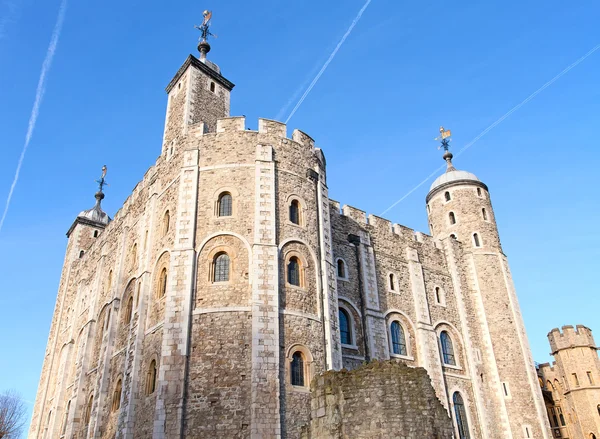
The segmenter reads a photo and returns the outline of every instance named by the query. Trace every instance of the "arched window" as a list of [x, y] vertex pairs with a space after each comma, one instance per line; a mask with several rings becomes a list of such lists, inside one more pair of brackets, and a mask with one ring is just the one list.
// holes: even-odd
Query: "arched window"
[[556, 414], [554, 414], [553, 413], [552, 418], [553, 416], [554, 426], [558, 428], [559, 426], [559, 424]]
[[445, 197], [445, 201], [450, 201], [451, 199], [451, 197], [450, 192], [446, 191], [444, 195]]
[[482, 208], [482, 214], [483, 220], [487, 221], [488, 219], [487, 213], [485, 208]]
[[91, 394], [84, 412], [84, 425], [88, 425], [90, 421], [93, 405], [94, 398]]
[[85, 252], [82, 250], [81, 250], [79, 254], [79, 258], [83, 258]]
[[296, 286], [301, 286], [300, 262], [297, 257], [290, 257], [287, 267], [287, 279], [289, 284]]
[[131, 295], [128, 300], [127, 305], [125, 311], [125, 323], [128, 324], [131, 322], [133, 313], [133, 298]]
[[456, 364], [453, 345], [452, 341], [447, 331], [442, 331], [440, 335], [440, 341], [442, 350], [443, 358], [443, 363], [447, 365], [451, 365], [455, 366]]
[[595, 434], [591, 433], [590, 434], [590, 439], [596, 439], [596, 438]]
[[116, 412], [120, 407], [122, 388], [122, 381], [118, 379], [113, 395], [111, 411]]
[[145, 391], [146, 395], [150, 395], [155, 392], [156, 386], [157, 368], [155, 360], [152, 360], [149, 367], [146, 378], [146, 382]]
[[93, 236], [95, 238], [99, 237], [98, 236], [98, 232], [99, 231], [95, 230]]
[[455, 240], [457, 240], [457, 238], [456, 234], [452, 233], [454, 234], [450, 234], [450, 237]]
[[65, 413], [61, 430], [61, 436], [63, 436], [65, 435], [67, 426], [70, 408], [71, 401], [69, 400], [66, 407]]
[[345, 279], [347, 276], [345, 264], [343, 260], [342, 259], [338, 259], [337, 262], [337, 277]]
[[351, 321], [349, 316], [346, 310], [339, 308], [339, 321], [341, 340], [341, 344], [352, 345]]
[[136, 267], [137, 259], [137, 243], [135, 243], [132, 248], [131, 255], [131, 267], [134, 268]]
[[291, 368], [291, 384], [295, 386], [305, 386], [305, 381], [304, 358], [301, 352], [295, 352], [292, 357]]
[[480, 242], [479, 235], [476, 233], [474, 233], [473, 236], [473, 242], [475, 247], [480, 247]]
[[157, 293], [158, 298], [160, 298], [164, 297], [166, 293], [167, 283], [168, 277], [166, 268], [163, 268], [160, 274]]
[[389, 276], [389, 284], [388, 286], [390, 291], [395, 291], [395, 277], [393, 273], [390, 273]]
[[110, 322], [111, 309], [109, 308], [107, 312], [107, 313], [105, 321], [105, 330], [108, 330]]
[[51, 410], [48, 414], [47, 423], [44, 435], [44, 438], [49, 439], [50, 439], [51, 434], [50, 431], [50, 424], [52, 415], [52, 411]]
[[164, 215], [163, 217], [162, 228], [162, 236], [164, 237], [168, 233], [170, 226], [170, 212], [167, 210]]
[[298, 200], [295, 199], [291, 201], [289, 208], [289, 217], [290, 221], [294, 224], [299, 225], [301, 224], [300, 211], [300, 204]]
[[559, 413], [559, 415], [561, 426], [566, 426], [565, 418], [564, 417], [563, 413]]
[[456, 223], [456, 218], [454, 212], [450, 212], [449, 215], [449, 220], [451, 225], [457, 224]]
[[477, 194], [480, 198], [482, 195], [482, 193], [481, 188], [477, 188]]
[[463, 399], [459, 392], [455, 392], [453, 396], [453, 401], [455, 418], [458, 431], [459, 435], [459, 439], [468, 439], [470, 438], [468, 422], [465, 408]]
[[216, 83], [212, 82], [210, 84], [210, 91], [214, 93], [215, 91], [215, 84]]
[[213, 282], [225, 282], [229, 281], [230, 275], [230, 260], [229, 256], [225, 253], [218, 253], [214, 259], [214, 271]]
[[398, 321], [394, 321], [391, 325], [392, 352], [398, 355], [402, 355], [407, 356], [407, 351], [406, 340], [403, 328]]
[[110, 291], [110, 290], [112, 287], [112, 282], [113, 274], [112, 270], [110, 270], [108, 276], [106, 286], [106, 291]]
[[231, 193], [225, 192], [219, 196], [218, 203], [218, 216], [223, 217], [232, 216], [232, 198]]
[[430, 226], [430, 230], [433, 235], [434, 232], [434, 228], [433, 224], [430, 223], [429, 226]]

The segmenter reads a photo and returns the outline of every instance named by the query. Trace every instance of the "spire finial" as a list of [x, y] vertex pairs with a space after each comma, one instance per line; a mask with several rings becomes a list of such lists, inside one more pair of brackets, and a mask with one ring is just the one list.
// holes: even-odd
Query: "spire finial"
[[198, 49], [201, 55], [199, 60], [203, 61], [206, 60], [206, 55], [211, 49], [210, 45], [207, 41], [209, 36], [214, 36], [216, 39], [216, 35], [212, 34], [209, 29], [210, 27], [210, 21], [212, 17], [212, 11], [206, 10], [203, 13], [203, 17], [204, 17], [202, 25], [196, 25], [195, 28], [201, 31], [201, 35], [199, 40]]
[[445, 153], [444, 152], [443, 158], [447, 164], [447, 172], [454, 171], [455, 169], [452, 163], [453, 154], [449, 150], [450, 145], [449, 144], [451, 140], [451, 130], [445, 130], [442, 125], [439, 130], [440, 134], [435, 140], [439, 140], [442, 144], [437, 149], [444, 149]]
[[102, 199], [104, 199], [103, 187], [108, 185], [108, 183], [106, 183], [105, 178], [107, 171], [107, 166], [103, 164], [102, 170], [102, 174], [99, 180], [96, 180], [99, 186], [98, 187], [98, 192], [96, 192], [95, 197], [97, 201], [96, 204], [97, 207], [100, 207], [100, 203]]

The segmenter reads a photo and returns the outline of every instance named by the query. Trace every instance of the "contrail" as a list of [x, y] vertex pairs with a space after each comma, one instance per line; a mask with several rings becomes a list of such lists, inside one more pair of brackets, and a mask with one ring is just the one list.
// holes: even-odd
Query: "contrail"
[[[554, 77], [539, 88], [525, 99], [515, 106], [493, 123], [484, 130], [472, 140], [464, 146], [457, 152], [456, 156], [460, 155], [473, 145], [486, 134], [502, 122], [512, 114], [534, 98], [540, 93], [594, 53], [600, 48], [600, 44], [598, 44], [584, 55], [567, 67]], [[442, 165], [433, 172], [424, 180], [408, 192], [402, 197], [382, 212], [381, 215], [385, 214], [405, 199], [424, 184], [441, 170], [446, 167], [446, 165]]]
[[37, 120], [46, 85], [46, 78], [54, 57], [62, 29], [65, 17], [67, 5], [67, 0], [62, 0], [50, 43], [42, 67], [40, 77], [38, 83], [33, 107], [28, 124], [28, 129], [26, 134], [24, 146], [19, 159], [14, 179], [11, 185], [2, 217], [0, 220], [0, 232], [8, 211], [13, 193], [18, 180], [23, 161], [33, 133]]
[[367, 0], [363, 7], [360, 10], [348, 29], [339, 42], [323, 66], [313, 80], [296, 105], [288, 117], [285, 122], [287, 124], [304, 101], [325, 71], [337, 53], [360, 19], [372, 0]]

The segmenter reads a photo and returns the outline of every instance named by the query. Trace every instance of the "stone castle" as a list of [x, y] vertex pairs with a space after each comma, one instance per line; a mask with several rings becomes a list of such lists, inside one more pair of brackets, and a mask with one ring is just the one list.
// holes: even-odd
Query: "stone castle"
[[551, 348], [551, 352], [555, 359], [552, 365], [545, 363], [538, 366], [539, 383], [542, 389], [550, 424], [555, 438], [570, 439], [595, 439], [600, 438], [600, 360], [597, 353], [597, 348], [590, 329], [578, 324], [575, 329], [571, 326], [563, 326], [561, 331], [555, 327], [548, 335]]
[[[162, 153], [112, 219], [101, 209], [102, 183], [93, 208], [80, 213], [69, 230], [66, 254], [29, 434], [29, 438], [368, 438], [550, 439], [552, 435], [507, 259], [503, 253], [488, 187], [473, 174], [453, 168], [451, 153], [444, 154], [448, 170], [434, 181], [425, 200], [431, 235], [415, 231], [328, 198], [325, 156], [310, 136], [296, 129], [289, 138], [284, 123], [259, 118], [257, 131], [246, 129], [244, 117], [230, 117], [230, 94], [234, 86], [206, 56], [211, 47], [203, 40], [199, 58], [190, 55], [169, 84]], [[369, 409], [370, 424], [362, 416], [360, 401]], [[364, 389], [379, 389], [372, 399]]]

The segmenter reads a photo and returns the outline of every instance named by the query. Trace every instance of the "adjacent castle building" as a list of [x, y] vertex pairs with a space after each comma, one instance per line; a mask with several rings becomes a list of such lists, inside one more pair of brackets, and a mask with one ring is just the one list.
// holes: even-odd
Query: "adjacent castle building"
[[[199, 59], [190, 55], [167, 86], [168, 101], [162, 149], [155, 165], [149, 169], [112, 220], [102, 210], [102, 183], [93, 208], [79, 214], [68, 232], [67, 250], [30, 430], [29, 438], [300, 438], [311, 419], [319, 429], [328, 427], [314, 418], [327, 411], [335, 422], [337, 410], [318, 406], [323, 393], [311, 394], [309, 386], [313, 377], [345, 368], [352, 369], [372, 360], [387, 360], [425, 369], [431, 383], [415, 386], [416, 381], [391, 380], [398, 391], [385, 400], [385, 417], [401, 416], [413, 397], [435, 393], [457, 439], [548, 439], [552, 436], [507, 259], [503, 252], [488, 187], [472, 173], [455, 169], [449, 151], [444, 156], [448, 170], [434, 181], [425, 200], [431, 234], [421, 233], [329, 199], [325, 155], [309, 135], [272, 120], [259, 119], [257, 131], [246, 129], [244, 117], [230, 117], [230, 94], [234, 86], [206, 56], [211, 46], [202, 40]], [[347, 395], [363, 395], [360, 379], [339, 380]], [[380, 437], [422, 437], [416, 432], [394, 431]], [[412, 428], [420, 422], [419, 411], [411, 412]], [[370, 437], [363, 431], [342, 437]], [[408, 425], [405, 417], [393, 425]], [[446, 431], [436, 418], [437, 431]], [[369, 415], [377, 418], [376, 404]], [[557, 335], [556, 350], [563, 349]]]
[[543, 390], [543, 394], [551, 427], [553, 431], [553, 437], [565, 439], [595, 439], [600, 438], [600, 360], [591, 330], [583, 325], [563, 326], [562, 331], [557, 328], [553, 329], [548, 335], [552, 354], [556, 360], [552, 364], [546, 363], [539, 365], [538, 369], [539, 383]]

